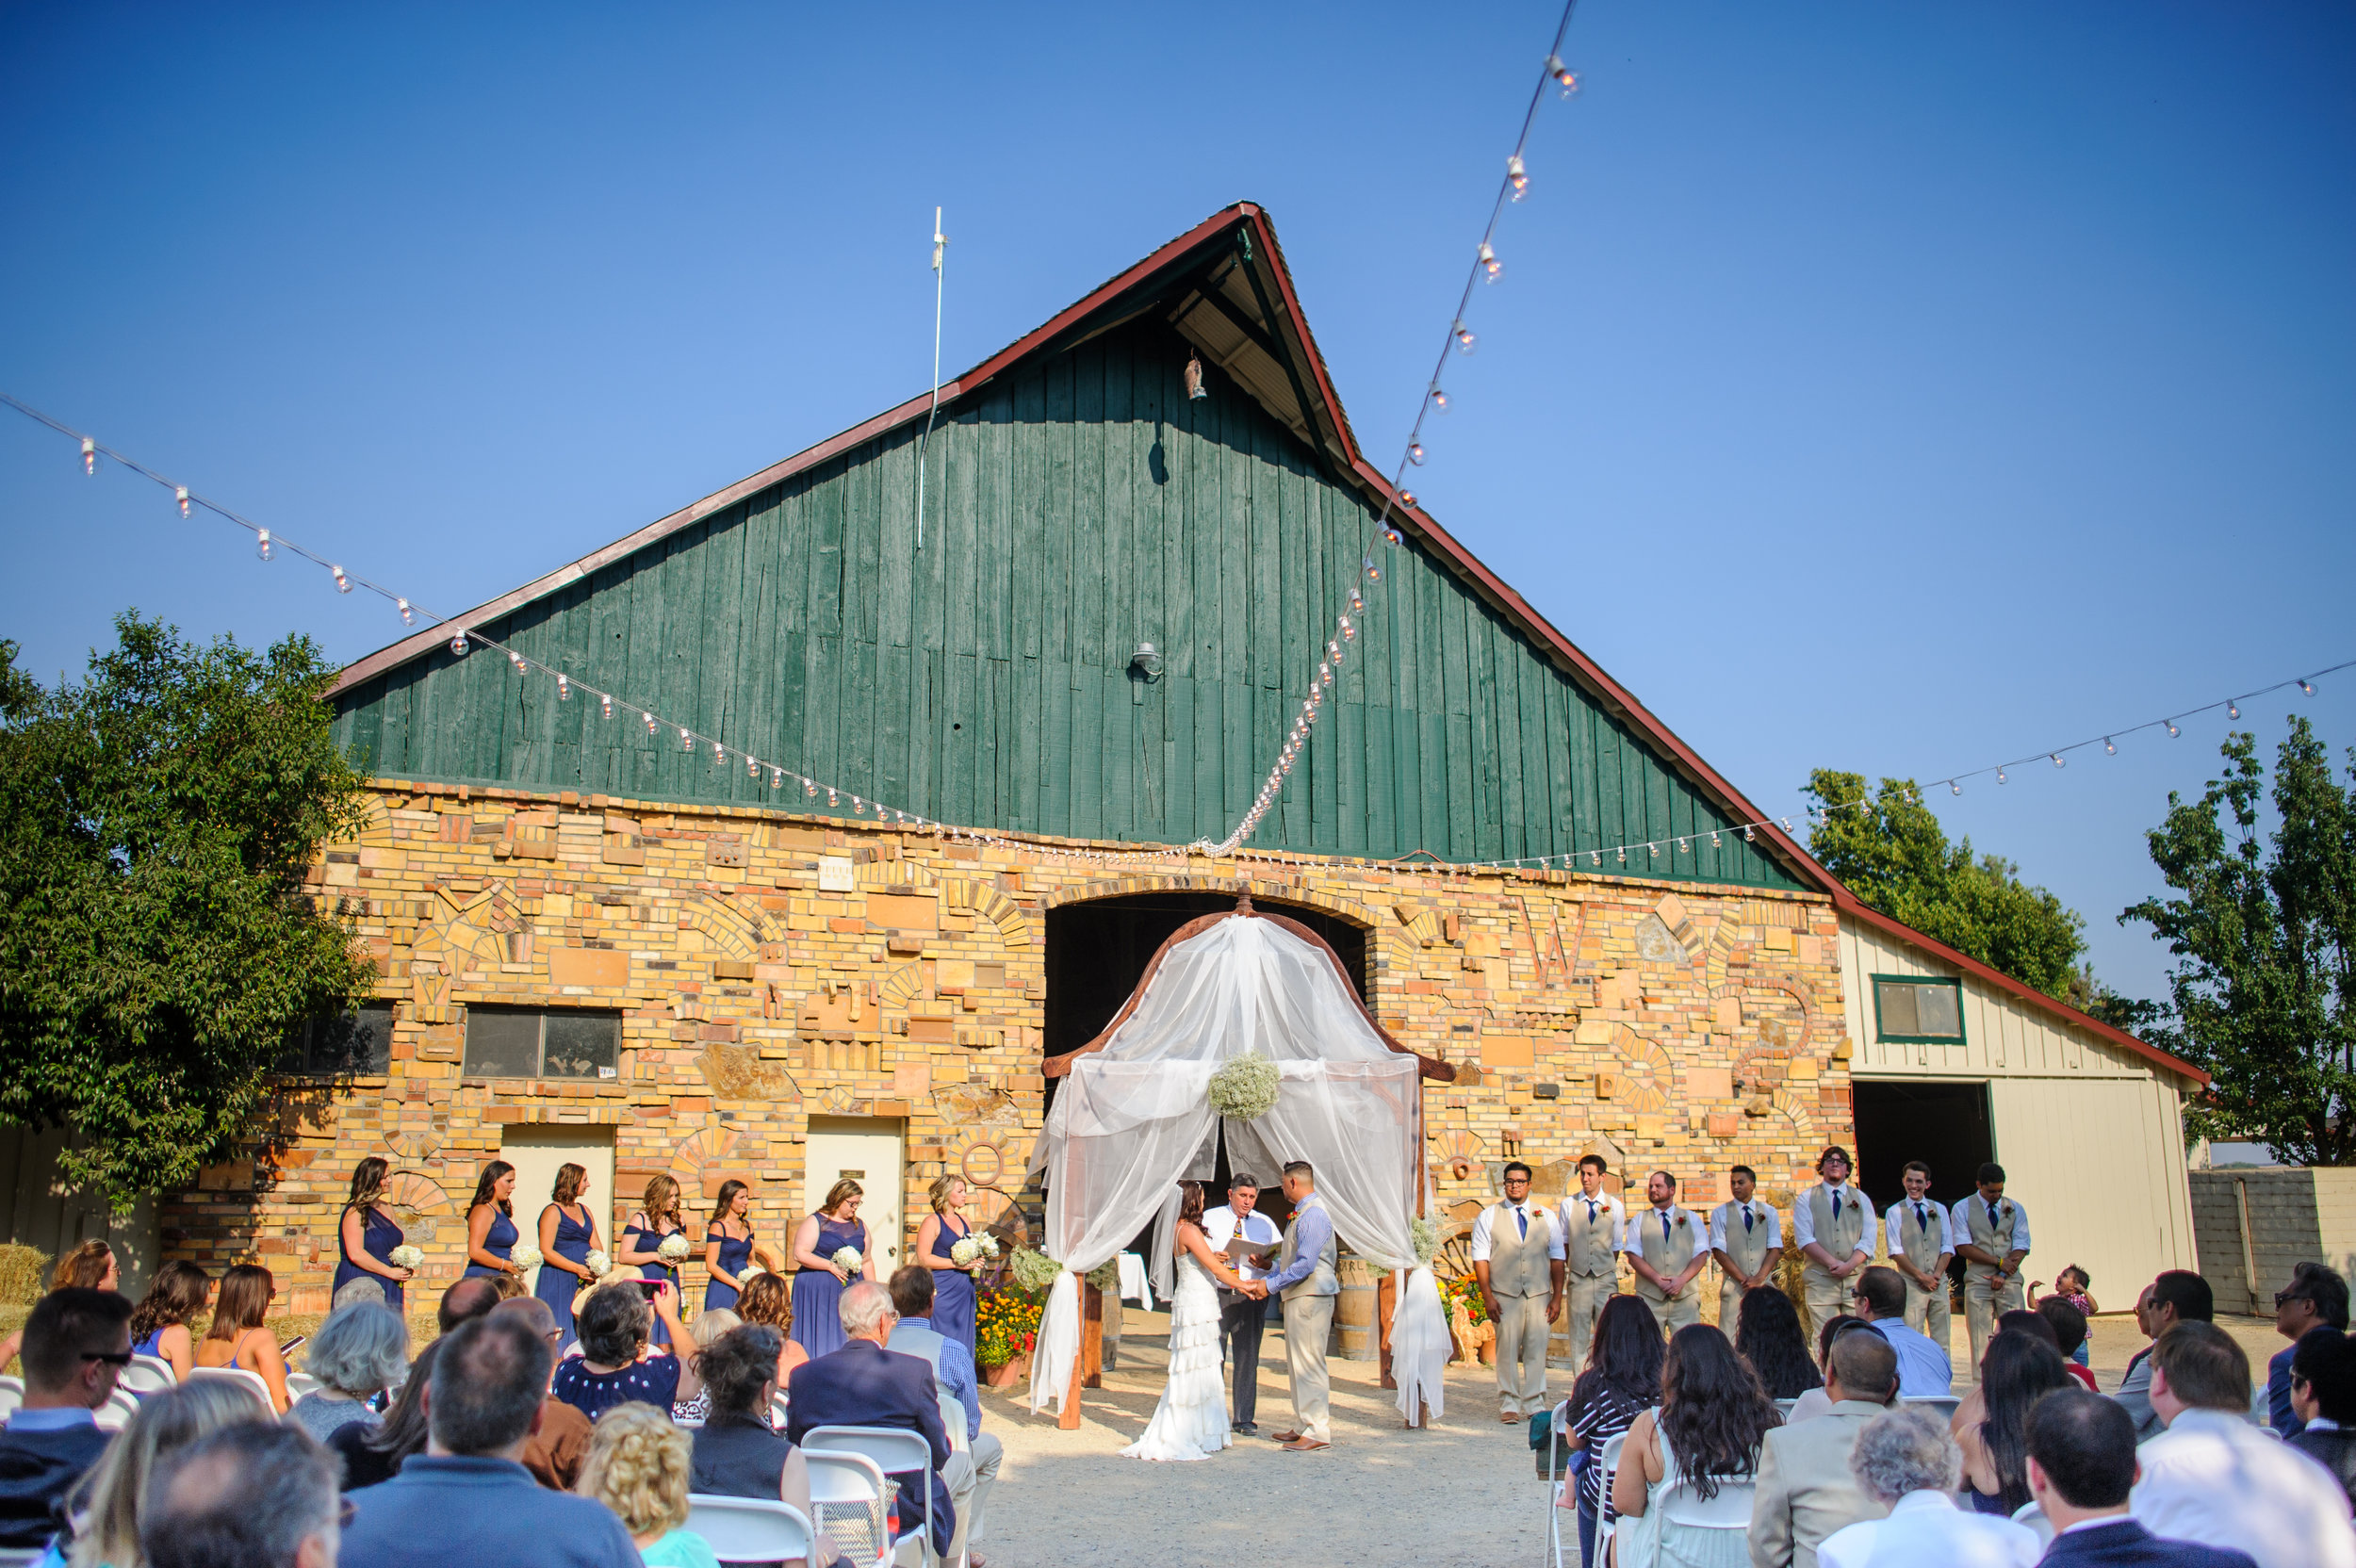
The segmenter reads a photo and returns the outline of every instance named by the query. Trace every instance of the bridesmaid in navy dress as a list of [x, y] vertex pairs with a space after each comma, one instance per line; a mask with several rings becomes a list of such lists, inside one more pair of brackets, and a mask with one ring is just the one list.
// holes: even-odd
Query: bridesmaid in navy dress
[[748, 1215], [752, 1194], [744, 1181], [728, 1179], [720, 1187], [707, 1234], [705, 1259], [711, 1277], [703, 1301], [703, 1311], [735, 1308], [743, 1284], [743, 1276], [757, 1252], [763, 1266], [773, 1270], [778, 1266], [774, 1252], [756, 1238]]
[[[794, 1250], [798, 1269], [794, 1281], [792, 1337], [814, 1359], [833, 1351], [845, 1342], [839, 1315], [839, 1300], [854, 1271], [873, 1279], [872, 1239], [867, 1228], [856, 1217], [864, 1191], [857, 1181], [844, 1177], [831, 1187], [821, 1209], [799, 1222]], [[833, 1262], [833, 1254], [846, 1247], [860, 1254], [860, 1266], [848, 1273]]]
[[381, 1285], [387, 1305], [399, 1313], [404, 1309], [404, 1282], [413, 1277], [413, 1270], [394, 1266], [389, 1260], [393, 1250], [404, 1244], [404, 1233], [382, 1200], [389, 1166], [383, 1157], [370, 1156], [360, 1161], [354, 1169], [339, 1227], [340, 1261], [334, 1277], [331, 1296], [353, 1280], [370, 1280]]
[[585, 1262], [588, 1252], [598, 1248], [597, 1221], [582, 1200], [589, 1187], [588, 1171], [577, 1163], [561, 1165], [551, 1189], [551, 1200], [539, 1217], [537, 1231], [543, 1259], [533, 1295], [549, 1305], [561, 1336], [559, 1346], [569, 1343], [575, 1336], [572, 1301], [578, 1289], [596, 1281]]
[[[643, 1194], [643, 1206], [626, 1224], [615, 1257], [616, 1267], [637, 1267], [643, 1280], [670, 1282], [674, 1300], [682, 1299], [678, 1267], [662, 1258], [658, 1250], [665, 1237], [685, 1233], [678, 1182], [666, 1173], [659, 1173], [649, 1179]], [[651, 1344], [666, 1347], [670, 1342], [667, 1327], [660, 1314], [655, 1315]]]
[[960, 1176], [945, 1175], [933, 1181], [928, 1195], [933, 1213], [919, 1229], [915, 1262], [932, 1270], [936, 1295], [930, 1319], [932, 1331], [965, 1345], [970, 1354], [974, 1348], [976, 1302], [975, 1275], [981, 1266], [980, 1260], [961, 1266], [951, 1257], [952, 1248], [972, 1233], [961, 1216], [970, 1190]]
[[511, 1261], [512, 1250], [521, 1235], [512, 1217], [511, 1197], [515, 1182], [515, 1167], [505, 1161], [493, 1160], [483, 1168], [467, 1212], [467, 1264], [462, 1277], [493, 1277], [519, 1272]]

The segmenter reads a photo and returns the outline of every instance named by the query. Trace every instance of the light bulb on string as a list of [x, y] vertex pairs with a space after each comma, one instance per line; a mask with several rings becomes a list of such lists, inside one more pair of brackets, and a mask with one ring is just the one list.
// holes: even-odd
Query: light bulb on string
[[1620, 846], [1616, 852], [1618, 864], [1625, 865], [1627, 861], [1627, 850], [1625, 846]]
[[2103, 739], [2103, 744], [2106, 755], [2117, 755], [2117, 747], [2114, 740], [2106, 735]]
[[1448, 413], [1450, 405], [1448, 397], [1445, 390], [1434, 384], [1429, 394], [1431, 406], [1438, 412], [1444, 415]]
[[86, 468], [86, 474], [94, 475], [95, 468], [96, 449], [94, 439], [84, 436], [81, 440], [81, 449]]
[[1713, 850], [1722, 848], [1720, 835], [1717, 831], [1713, 830], [1710, 836], [1710, 845]]
[[725, 762], [725, 748], [722, 743], [715, 740], [712, 743], [712, 763], [715, 767]]
[[273, 554], [273, 545], [270, 531], [266, 528], [257, 531], [256, 553], [259, 559], [265, 562], [271, 561]]
[[511, 649], [507, 651], [512, 666], [519, 675], [525, 673], [526, 667], [525, 661], [518, 651]]
[[1452, 327], [1452, 335], [1460, 351], [1468, 355], [1474, 351], [1477, 344], [1477, 335], [1459, 318]]
[[2164, 725], [2170, 738], [2178, 738], [2182, 734], [2179, 727], [2171, 720], [2165, 720]]
[[614, 713], [614, 702], [610, 694], [600, 694], [601, 718], [611, 721]]
[[1348, 600], [1351, 612], [1356, 613], [1363, 612], [1365, 604], [1363, 596], [1357, 588], [1353, 586], [1349, 593]]
[[1493, 284], [1498, 281], [1502, 273], [1502, 264], [1490, 243], [1485, 240], [1481, 243], [1478, 253], [1478, 260], [1485, 275], [1485, 282]]
[[1959, 781], [1950, 780], [1951, 795], [1960, 796], [1963, 792]]
[[1329, 660], [1336, 665], [1342, 662], [1343, 657], [1343, 652], [1338, 641], [1330, 639], [1326, 646], [1326, 652]]
[[[1415, 495], [1411, 491], [1399, 491], [1398, 499], [1402, 510], [1413, 510], [1417, 503]], [[1396, 531], [1390, 531], [1395, 534]]]
[[758, 779], [760, 765], [756, 760], [748, 755], [746, 759], [748, 777]]
[[1743, 829], [1743, 835], [1745, 842], [1755, 842], [1756, 837], [1755, 825], [1746, 825]]
[[349, 577], [339, 564], [331, 564], [330, 569], [338, 594], [350, 594], [352, 585]]
[[559, 673], [556, 678], [557, 690], [560, 700], [569, 700], [571, 693], [568, 678], [564, 674]]
[[461, 630], [453, 634], [449, 646], [453, 657], [460, 658], [466, 657], [469, 650], [468, 640], [465, 631]]
[[415, 615], [414, 607], [404, 597], [397, 598], [397, 609], [405, 626], [414, 624]]
[[2066, 766], [2066, 760], [2057, 752], [2049, 754], [2049, 759], [2057, 769]]
[[2303, 694], [2311, 697], [2315, 694], [2315, 689], [2313, 683], [2306, 678], [2298, 679], [2297, 684]]
[[783, 780], [783, 770], [774, 766], [772, 770], [771, 787], [773, 791], [781, 788]]
[[830, 809], [838, 807], [839, 801], [837, 791], [831, 787], [827, 787], [826, 792], [827, 806]]
[[1527, 193], [1530, 182], [1525, 161], [1521, 155], [1517, 153], [1509, 156], [1507, 167], [1508, 179], [1513, 190], [1512, 201], [1520, 202]]
[[681, 727], [679, 731], [679, 735], [683, 751], [692, 752], [694, 744], [693, 737], [687, 729]]
[[187, 485], [175, 486], [175, 498], [182, 515], [185, 519], [190, 516], [190, 496]]
[[1423, 466], [1427, 459], [1426, 450], [1420, 440], [1411, 440], [1405, 452], [1409, 462], [1416, 466]]
[[643, 717], [646, 732], [651, 736], [657, 732], [657, 721], [654, 715], [650, 713], [644, 713]]
[[1345, 616], [1341, 624], [1341, 636], [1343, 641], [1347, 642], [1354, 640], [1357, 634], [1357, 627]]
[[1560, 96], [1566, 101], [1578, 91], [1579, 79], [1574, 72], [1557, 56], [1549, 56], [1546, 69], [1561, 90]]
[[2241, 716], [2241, 711], [2236, 702], [2228, 702], [2228, 712], [2230, 720], [2238, 720]]
[[2009, 782], [2004, 769], [2000, 767], [1996, 772], [1996, 780], [2000, 786]]
[[1364, 559], [1362, 564], [1366, 579], [1370, 581], [1380, 581], [1381, 570], [1370, 556]]
[[1601, 855], [1599, 851], [1591, 852], [1591, 865], [1599, 867], [1601, 864]]
[[803, 792], [806, 798], [815, 798], [818, 789], [814, 780], [806, 777], [802, 779]]

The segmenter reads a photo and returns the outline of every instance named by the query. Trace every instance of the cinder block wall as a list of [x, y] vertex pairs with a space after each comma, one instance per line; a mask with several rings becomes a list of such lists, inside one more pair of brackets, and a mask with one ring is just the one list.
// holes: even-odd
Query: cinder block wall
[[[2346, 1277], [2356, 1277], [2356, 1168], [2302, 1168], [2291, 1169], [2195, 1171], [2189, 1175], [2201, 1273], [2212, 1283], [2218, 1312], [2272, 1315], [2272, 1294], [2288, 1283], [2295, 1265], [2301, 1261], [2324, 1262]], [[2242, 1217], [2245, 1198], [2249, 1218], [2246, 1263]]]
[[[324, 853], [313, 885], [352, 911], [395, 1011], [389, 1072], [336, 1086], [286, 1085], [274, 1138], [162, 1202], [163, 1252], [215, 1267], [254, 1257], [273, 1267], [291, 1311], [324, 1311], [344, 1185], [356, 1160], [382, 1153], [396, 1167], [392, 1197], [435, 1289], [462, 1266], [465, 1201], [510, 1124], [609, 1125], [616, 1144], [613, 1226], [655, 1170], [679, 1177], [691, 1208], [722, 1173], [756, 1183], [761, 1234], [781, 1247], [797, 1212], [810, 1116], [890, 1118], [906, 1125], [905, 1212], [914, 1226], [928, 1181], [947, 1169], [1023, 1206], [1023, 1170], [1041, 1118], [1045, 912], [1061, 904], [1177, 888], [1312, 905], [1366, 927], [1370, 1010], [1405, 1044], [1460, 1066], [1458, 1083], [1425, 1086], [1429, 1154], [1443, 1210], [1463, 1215], [1494, 1199], [1496, 1168], [1512, 1157], [1539, 1167], [1541, 1191], [1567, 1191], [1579, 1154], [1602, 1152], [1616, 1172], [1665, 1166], [1684, 1178], [1679, 1200], [1700, 1211], [1724, 1199], [1727, 1165], [1754, 1165], [1768, 1199], [1787, 1207], [1824, 1141], [1853, 1141], [1836, 912], [1823, 896], [1554, 873], [1447, 875], [1331, 858], [1138, 856], [1135, 846], [1032, 839], [985, 843], [787, 813], [385, 781], [368, 831]], [[617, 1008], [624, 1016], [620, 1072], [606, 1081], [475, 1079], [463, 1072], [465, 1007], [492, 1003]]]

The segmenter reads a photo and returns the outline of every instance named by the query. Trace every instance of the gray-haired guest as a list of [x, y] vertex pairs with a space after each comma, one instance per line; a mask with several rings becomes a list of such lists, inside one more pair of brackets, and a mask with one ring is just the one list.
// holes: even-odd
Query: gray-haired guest
[[139, 1527], [141, 1552], [151, 1568], [335, 1568], [340, 1539], [336, 1461], [324, 1447], [298, 1428], [254, 1421], [222, 1428], [161, 1459], [149, 1482]]
[[373, 1424], [378, 1418], [364, 1402], [406, 1380], [409, 1362], [409, 1333], [403, 1318], [383, 1303], [381, 1290], [373, 1299], [333, 1312], [305, 1348], [305, 1365], [321, 1386], [295, 1401], [286, 1417], [324, 1443], [337, 1429], [357, 1423]]
[[1863, 1568], [1867, 1561], [1970, 1564], [1974, 1568], [2030, 1568], [2044, 1551], [2037, 1532], [2009, 1519], [1958, 1510], [1952, 1494], [1960, 1480], [1962, 1457], [1944, 1422], [1922, 1411], [1900, 1407], [1870, 1419], [1858, 1435], [1849, 1457], [1849, 1468], [1866, 1495], [1890, 1510], [1887, 1517], [1850, 1524], [1826, 1537], [1815, 1553], [1819, 1568]]

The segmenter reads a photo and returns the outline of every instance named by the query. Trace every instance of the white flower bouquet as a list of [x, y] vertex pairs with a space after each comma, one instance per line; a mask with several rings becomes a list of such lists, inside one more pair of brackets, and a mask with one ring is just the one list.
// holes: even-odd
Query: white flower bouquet
[[604, 1250], [593, 1249], [584, 1255], [583, 1264], [593, 1279], [601, 1279], [611, 1273], [614, 1266], [610, 1255]]
[[740, 1288], [748, 1285], [756, 1278], [767, 1273], [766, 1269], [756, 1265], [747, 1267], [737, 1274]]
[[1247, 1053], [1225, 1063], [1212, 1074], [1207, 1086], [1207, 1102], [1216, 1114], [1247, 1122], [1256, 1120], [1268, 1114], [1277, 1103], [1281, 1076], [1275, 1062], [1257, 1053]]
[[544, 1255], [538, 1249], [526, 1245], [517, 1245], [511, 1250], [510, 1260], [517, 1273], [526, 1273], [538, 1266], [544, 1262]]
[[829, 1261], [838, 1268], [847, 1274], [859, 1274], [861, 1270], [864, 1259], [863, 1254], [857, 1249], [847, 1246], [840, 1249], [830, 1256]]
[[392, 1266], [414, 1270], [422, 1265], [423, 1257], [421, 1250], [416, 1246], [404, 1244], [391, 1250], [387, 1256], [387, 1261]]
[[958, 1240], [952, 1246], [949, 1255], [952, 1263], [961, 1267], [973, 1264], [983, 1255], [973, 1237], [969, 1236]]
[[667, 1234], [660, 1243], [656, 1250], [658, 1256], [669, 1263], [675, 1264], [688, 1255], [692, 1248], [687, 1235], [682, 1232]]

